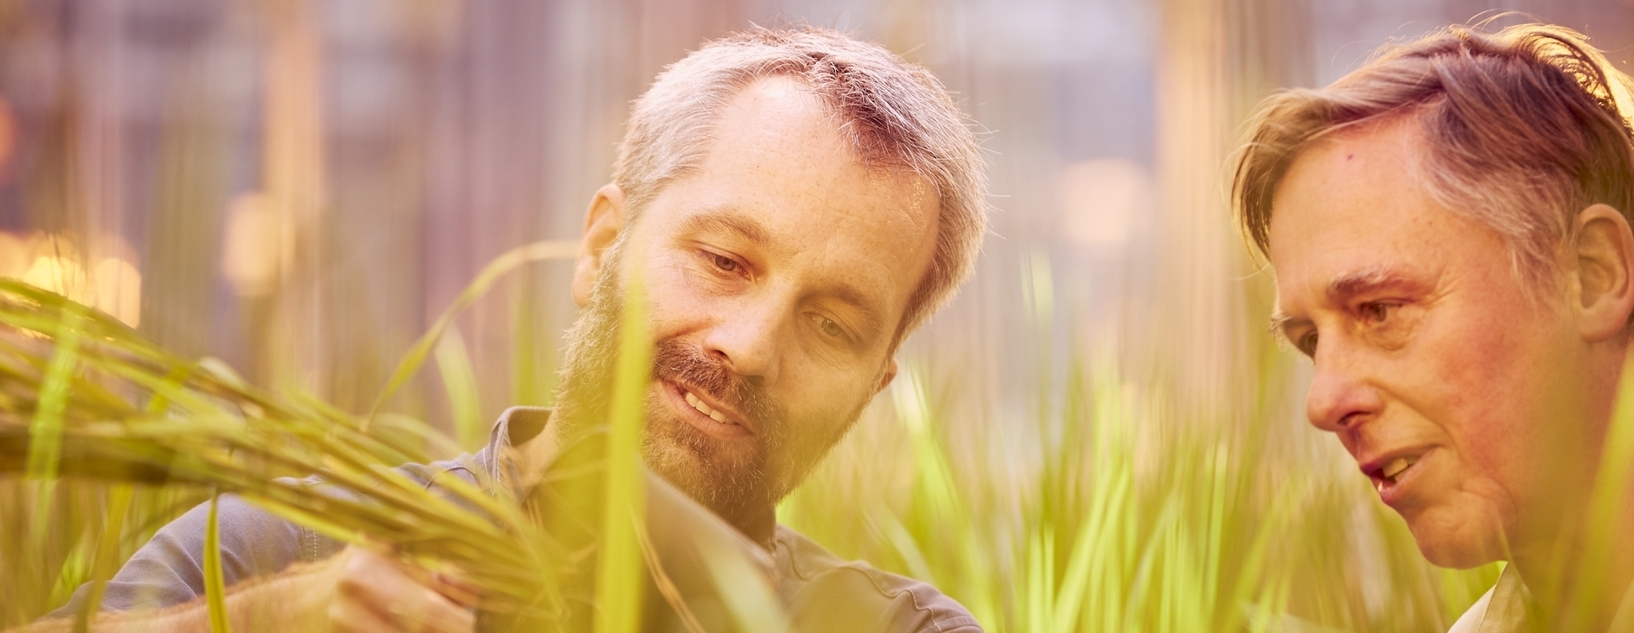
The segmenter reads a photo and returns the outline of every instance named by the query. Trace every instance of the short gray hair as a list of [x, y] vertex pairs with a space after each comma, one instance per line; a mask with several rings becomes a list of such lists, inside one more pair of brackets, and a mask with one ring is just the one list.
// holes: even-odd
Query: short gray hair
[[1515, 270], [1540, 285], [1555, 279], [1557, 246], [1575, 235], [1576, 214], [1591, 204], [1606, 203], [1628, 217], [1634, 210], [1634, 147], [1627, 119], [1629, 80], [1580, 34], [1560, 26], [1526, 24], [1487, 34], [1471, 28], [1452, 27], [1409, 42], [1382, 48], [1370, 62], [1325, 88], [1288, 91], [1266, 99], [1253, 119], [1237, 165], [1233, 196], [1242, 227], [1262, 252], [1267, 252], [1273, 199], [1276, 188], [1298, 155], [1312, 144], [1341, 130], [1404, 117], [1415, 123], [1427, 146], [1421, 183], [1436, 202], [1496, 231], [1509, 247]]
[[837, 115], [842, 133], [868, 168], [902, 169], [926, 179], [939, 194], [941, 203], [935, 249], [930, 267], [912, 294], [896, 335], [898, 341], [943, 305], [971, 272], [986, 229], [985, 165], [974, 134], [945, 89], [931, 73], [874, 44], [857, 41], [833, 30], [810, 28], [773, 30], [758, 27], [717, 39], [669, 66], [634, 104], [624, 139], [620, 144], [613, 179], [625, 195], [632, 222], [665, 185], [697, 168], [703, 159], [719, 113], [739, 91], [761, 78], [786, 77], [800, 81]]

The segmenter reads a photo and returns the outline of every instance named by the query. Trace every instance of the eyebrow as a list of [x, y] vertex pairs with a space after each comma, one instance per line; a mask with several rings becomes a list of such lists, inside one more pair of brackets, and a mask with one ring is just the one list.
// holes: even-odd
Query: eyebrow
[[770, 241], [768, 233], [762, 225], [754, 219], [728, 209], [707, 212], [686, 219], [685, 228], [688, 232], [724, 232], [735, 233], [757, 245], [764, 245]]
[[[1329, 281], [1325, 290], [1325, 295], [1329, 303], [1340, 304], [1346, 303], [1351, 297], [1389, 289], [1422, 290], [1425, 284], [1421, 281], [1409, 277], [1394, 269], [1384, 266], [1375, 266], [1337, 274]], [[1290, 326], [1307, 322], [1308, 319], [1286, 315], [1279, 310], [1270, 317], [1267, 329], [1287, 340], [1286, 332]]]

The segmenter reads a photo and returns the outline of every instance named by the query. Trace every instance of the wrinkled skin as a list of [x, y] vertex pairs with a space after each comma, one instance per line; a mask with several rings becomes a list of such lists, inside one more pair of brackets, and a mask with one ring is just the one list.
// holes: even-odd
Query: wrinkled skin
[[1425, 557], [1442, 566], [1468, 567], [1496, 560], [1513, 560], [1524, 575], [1550, 567], [1562, 543], [1570, 544], [1593, 480], [1627, 346], [1626, 326], [1634, 301], [1629, 285], [1631, 240], [1628, 223], [1614, 208], [1596, 204], [1577, 213], [1574, 238], [1560, 247], [1557, 275], [1542, 285], [1516, 269], [1500, 234], [1431, 198], [1419, 185], [1425, 148], [1411, 118], [1347, 130], [1320, 141], [1297, 157], [1275, 193], [1268, 254], [1277, 275], [1278, 329], [1314, 362], [1306, 413], [1313, 426], [1336, 435], [1389, 506], [1404, 518]]

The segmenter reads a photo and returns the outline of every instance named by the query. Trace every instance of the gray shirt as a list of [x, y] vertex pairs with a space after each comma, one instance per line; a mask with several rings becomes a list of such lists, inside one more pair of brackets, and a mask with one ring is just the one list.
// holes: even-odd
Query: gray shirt
[[[925, 583], [879, 570], [861, 562], [844, 560], [781, 524], [775, 531], [772, 553], [778, 592], [799, 631], [848, 631], [980, 633], [981, 627], [961, 605]], [[107, 611], [178, 605], [203, 596], [202, 550], [209, 506], [203, 503], [159, 530], [152, 540], [137, 551], [108, 584], [100, 606]], [[345, 544], [271, 515], [230, 494], [219, 501], [218, 514], [223, 574], [228, 585], [260, 575], [274, 573], [294, 563], [322, 560], [340, 551]], [[494, 425], [489, 444], [476, 454], [430, 464], [407, 464], [396, 470], [431, 490], [445, 477], [456, 477], [473, 484], [486, 480], [508, 488], [515, 477], [507, 458], [512, 441], [523, 443], [535, 436], [549, 419], [548, 409], [518, 407], [507, 410]], [[68, 603], [47, 617], [66, 617], [76, 613], [88, 590], [84, 585], [76, 590]]]

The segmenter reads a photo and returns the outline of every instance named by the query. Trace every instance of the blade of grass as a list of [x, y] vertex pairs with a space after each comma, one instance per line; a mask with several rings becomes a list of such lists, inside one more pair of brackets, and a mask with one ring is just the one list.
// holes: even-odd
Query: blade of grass
[[512, 249], [490, 262], [460, 294], [448, 309], [443, 312], [432, 326], [410, 349], [401, 360], [364, 419], [365, 429], [384, 405], [420, 368], [446, 330], [451, 327], [456, 317], [489, 290], [493, 284], [510, 272], [526, 263], [555, 259], [568, 259], [576, 256], [579, 248], [578, 241], [541, 241]]
[[766, 580], [741, 557], [732, 555], [709, 555], [705, 554], [704, 559], [710, 575], [724, 600], [738, 631], [752, 631], [758, 633], [792, 633], [794, 629], [771, 587], [766, 584]]
[[449, 401], [456, 435], [462, 448], [472, 451], [479, 449], [486, 440], [486, 431], [481, 420], [480, 394], [475, 373], [462, 337], [457, 327], [450, 327], [436, 347], [435, 357]]
[[229, 633], [230, 629], [228, 622], [225, 600], [226, 589], [222, 567], [219, 532], [219, 494], [212, 496], [206, 528], [203, 556], [203, 566], [205, 590], [212, 633]]
[[98, 613], [106, 588], [106, 584], [116, 571], [119, 562], [117, 558], [120, 536], [124, 530], [126, 516], [129, 512], [133, 493], [132, 486], [119, 483], [110, 490], [106, 521], [101, 537], [97, 542], [97, 550], [93, 568], [93, 582], [79, 612], [76, 615], [74, 633], [87, 633], [94, 613]]
[[1613, 606], [1598, 603], [1602, 594], [1599, 589], [1610, 582], [1613, 548], [1622, 545], [1625, 535], [1614, 532], [1621, 518], [1629, 509], [1625, 507], [1631, 497], [1630, 486], [1634, 486], [1634, 359], [1624, 367], [1619, 393], [1591, 493], [1587, 519], [1588, 533], [1576, 573], [1579, 584], [1564, 612], [1564, 630], [1582, 630], [1589, 626], [1596, 614]]
[[644, 522], [644, 490], [639, 449], [644, 423], [644, 395], [652, 370], [652, 349], [646, 314], [646, 299], [639, 277], [632, 275], [628, 280], [610, 417], [610, 430], [606, 451], [606, 482], [602, 522], [603, 532], [597, 578], [598, 582], [595, 630], [599, 633], [637, 633], [641, 624], [643, 577], [643, 560], [634, 530]]
[[48, 533], [53, 502], [56, 498], [57, 478], [63, 430], [63, 420], [78, 355], [80, 314], [71, 308], [58, 316], [53, 334], [55, 345], [40, 386], [36, 409], [29, 427], [29, 448], [26, 465], [26, 476], [41, 482], [29, 536], [31, 542], [42, 542]]

